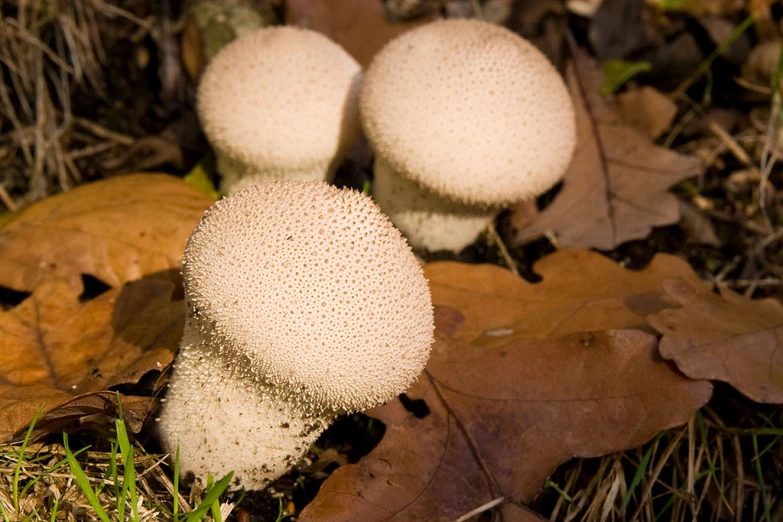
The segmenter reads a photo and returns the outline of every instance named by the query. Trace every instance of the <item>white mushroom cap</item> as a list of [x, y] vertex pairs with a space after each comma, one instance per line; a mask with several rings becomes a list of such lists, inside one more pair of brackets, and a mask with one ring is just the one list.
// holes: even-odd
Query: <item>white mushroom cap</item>
[[575, 146], [575, 117], [568, 91], [557, 71], [533, 45], [507, 29], [478, 20], [449, 20], [435, 22], [410, 31], [391, 41], [375, 56], [366, 74], [360, 100], [363, 127], [372, 147], [395, 171], [412, 179], [425, 188], [444, 197], [469, 204], [497, 206], [537, 196], [554, 185], [565, 172]]
[[404, 391], [423, 369], [429, 354], [434, 325], [429, 290], [420, 267], [405, 240], [371, 199], [356, 191], [337, 189], [322, 182], [277, 182], [250, 187], [214, 204], [191, 235], [183, 260], [183, 275], [190, 312], [202, 325], [202, 337], [226, 359], [247, 355], [255, 375], [281, 395], [313, 411], [351, 412], [376, 406]]
[[338, 45], [319, 33], [297, 27], [269, 27], [245, 34], [221, 50], [209, 64], [201, 80], [198, 93], [198, 110], [205, 133], [218, 154], [219, 168], [228, 180], [223, 184], [228, 192], [235, 190], [232, 183], [249, 174], [260, 181], [283, 178], [288, 173], [306, 173], [311, 180], [326, 180], [360, 132], [358, 109], [358, 95], [361, 79], [361, 69], [358, 63]]

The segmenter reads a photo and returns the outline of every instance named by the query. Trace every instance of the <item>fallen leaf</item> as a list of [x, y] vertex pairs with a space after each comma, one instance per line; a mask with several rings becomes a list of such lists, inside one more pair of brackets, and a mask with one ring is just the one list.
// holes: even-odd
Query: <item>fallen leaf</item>
[[612, 329], [647, 328], [645, 315], [678, 305], [667, 295], [662, 286], [662, 279], [677, 277], [701, 285], [698, 277], [684, 260], [665, 254], [658, 254], [644, 270], [634, 271], [623, 268], [610, 259], [597, 253], [583, 250], [562, 250], [545, 257], [534, 264], [533, 269], [543, 280], [537, 283], [530, 283], [502, 268], [492, 265], [470, 265], [453, 262], [436, 262], [425, 266], [425, 274], [429, 281], [434, 305], [459, 309], [465, 321], [451, 334], [459, 340], [486, 344], [507, 341], [510, 336], [528, 339], [540, 339], [563, 336], [577, 332]]
[[773, 299], [753, 301], [722, 287], [719, 296], [700, 286], [694, 286], [682, 280], [669, 280], [664, 283], [667, 292], [680, 304], [682, 308], [663, 310], [648, 317], [649, 324], [664, 335], [659, 348], [662, 356], [673, 361], [684, 374], [696, 379], [711, 379], [726, 382], [755, 402], [783, 404], [783, 305]]
[[616, 99], [624, 120], [651, 139], [657, 139], [670, 127], [678, 111], [676, 104], [667, 96], [652, 87], [646, 86], [640, 88], [629, 90], [618, 95]]
[[[657, 355], [657, 338], [641, 331], [617, 330], [605, 332], [583, 333], [542, 341], [514, 341], [495, 347], [475, 346], [438, 334], [428, 366], [416, 384], [403, 397], [368, 413], [386, 424], [385, 436], [376, 448], [356, 464], [339, 468], [325, 481], [314, 501], [300, 514], [300, 522], [320, 520], [405, 521], [411, 520], [450, 521], [499, 497], [507, 499], [502, 516], [492, 520], [537, 520], [522, 504], [531, 501], [555, 467], [574, 456], [593, 457], [641, 445], [662, 430], [684, 423], [710, 398], [712, 386], [706, 381], [691, 381], [677, 373]], [[452, 328], [443, 322], [450, 314], [439, 313], [438, 331]], [[414, 404], [418, 415], [406, 409], [403, 403]]]
[[[182, 301], [172, 301], [175, 286], [167, 281], [148, 278], [117, 289], [112, 289], [85, 303], [79, 303], [78, 292], [62, 281], [45, 282], [34, 293], [15, 308], [0, 314], [0, 442], [6, 441], [30, 423], [40, 406], [45, 403], [43, 422], [75, 418], [96, 413], [113, 401], [114, 392], [106, 392], [112, 386], [135, 383], [150, 370], [164, 370], [173, 360], [183, 328], [185, 311]], [[149, 403], [149, 398], [127, 399], [134, 404]]]
[[303, 26], [322, 33], [340, 45], [365, 68], [375, 54], [385, 43], [406, 31], [430, 21], [426, 19], [421, 21], [392, 23], [387, 20], [382, 3], [378, 0], [360, 0], [353, 2], [332, 2], [328, 0], [286, 0], [286, 24]]
[[578, 144], [570, 167], [565, 175], [562, 189], [551, 204], [541, 212], [534, 222], [516, 232], [514, 245], [525, 244], [552, 231], [560, 247], [588, 247], [611, 250], [623, 242], [646, 237], [654, 227], [676, 223], [679, 218], [677, 200], [667, 189], [685, 178], [698, 175], [701, 171], [700, 160], [655, 146], [646, 136], [621, 122], [617, 110], [599, 91], [601, 83], [600, 71], [582, 51], [578, 51], [566, 74], [576, 111]]
[[689, 242], [698, 243], [712, 246], [718, 248], [722, 246], [711, 220], [700, 210], [694, 205], [683, 201], [679, 201], [681, 219], [679, 224], [685, 233]]
[[782, 41], [778, 40], [773, 40], [760, 43], [753, 48], [749, 54], [748, 58], [742, 66], [742, 78], [748, 82], [763, 87], [768, 88], [774, 73], [777, 69], [780, 58]]
[[32, 291], [43, 282], [60, 279], [66, 281], [72, 290], [81, 289], [81, 274], [88, 274], [114, 287], [150, 274], [178, 269], [186, 241], [203, 213], [214, 201], [175, 177], [155, 174], [137, 174], [113, 178], [80, 186], [70, 192], [48, 198], [12, 215], [0, 227], [0, 285], [19, 291]]

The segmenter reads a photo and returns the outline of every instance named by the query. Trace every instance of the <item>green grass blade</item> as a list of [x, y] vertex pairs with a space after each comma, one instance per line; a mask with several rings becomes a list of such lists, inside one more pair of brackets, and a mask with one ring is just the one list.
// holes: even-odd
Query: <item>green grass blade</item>
[[85, 473], [74, 456], [69, 447], [67, 433], [63, 433], [63, 443], [67, 460], [71, 470], [77, 482], [91, 505], [102, 522], [111, 522], [108, 516], [101, 506], [94, 490], [93, 490]]
[[661, 438], [665, 432], [660, 432], [652, 444], [650, 444], [647, 450], [644, 454], [637, 468], [631, 483], [626, 493], [623, 498], [619, 512], [624, 513], [631, 499], [634, 492], [641, 482], [643, 476], [651, 458], [653, 450], [656, 446], [656, 444]]
[[[222, 515], [220, 511], [220, 505], [219, 500], [216, 499], [211, 506], [211, 511], [214, 522], [222, 522]], [[208, 474], [207, 481], [207, 489], [209, 490], [214, 487], [214, 480], [211, 474]]]
[[752, 437], [753, 448], [755, 456], [755, 467], [757, 478], [761, 492], [761, 500], [764, 513], [764, 518], [766, 522], [771, 522], [772, 518], [766, 496], [766, 492], [767, 492], [765, 484], [759, 456], [757, 435], [754, 433]]
[[57, 517], [59, 504], [59, 499], [55, 498], [50, 520], [50, 522], [55, 522]]
[[40, 406], [33, 419], [28, 429], [24, 438], [18, 454], [17, 461], [12, 482], [12, 493], [14, 508], [18, 514], [19, 508], [19, 494], [18, 487], [22, 461], [34, 427], [43, 412], [44, 406], [45, 403]]
[[118, 443], [112, 443], [111, 448], [109, 467], [109, 471], [113, 482], [114, 495], [117, 500], [118, 520], [124, 520], [125, 500], [125, 491], [121, 484], [120, 484], [118, 472], [117, 458], [119, 447]]
[[128, 453], [123, 455], [124, 475], [123, 489], [128, 492], [132, 510], [132, 521], [137, 522], [139, 518], [138, 511], [135, 470], [134, 455], [134, 448], [130, 446]]
[[213, 503], [218, 500], [221, 495], [226, 491], [235, 472], [230, 472], [213, 487], [208, 491], [203, 500], [192, 512], [187, 515], [186, 520], [188, 522], [197, 522], [201, 520], [206, 513], [210, 510]]

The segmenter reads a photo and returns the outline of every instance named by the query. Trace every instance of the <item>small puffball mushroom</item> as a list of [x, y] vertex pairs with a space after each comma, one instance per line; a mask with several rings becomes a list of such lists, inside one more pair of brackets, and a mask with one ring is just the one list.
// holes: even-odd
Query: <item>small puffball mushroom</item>
[[233, 470], [237, 486], [260, 489], [292, 467], [336, 416], [377, 406], [403, 392], [425, 367], [433, 337], [434, 321], [429, 289], [420, 266], [404, 238], [371, 199], [356, 191], [335, 188], [322, 182], [280, 181], [250, 186], [216, 203], [205, 215], [190, 237], [182, 263], [188, 318], [159, 425], [164, 449], [173, 454], [179, 446], [182, 474], [190, 472], [203, 479], [209, 472], [218, 478]]
[[558, 72], [534, 46], [506, 28], [475, 20], [450, 20], [434, 22], [410, 31], [391, 41], [374, 57], [366, 73], [360, 97], [361, 117], [366, 136], [376, 153], [374, 198], [414, 246], [435, 250], [459, 250], [472, 243], [503, 206], [539, 195], [555, 185], [566, 171], [575, 147], [575, 114], [568, 91]]
[[198, 112], [206, 135], [216, 152], [218, 170], [222, 176], [221, 191], [230, 193], [250, 184], [282, 179], [315, 181], [328, 180], [360, 132], [358, 109], [358, 95], [361, 81], [361, 67], [346, 51], [323, 35], [307, 29], [286, 26], [265, 28], [245, 34], [221, 50], [209, 64], [202, 77], [198, 91]]

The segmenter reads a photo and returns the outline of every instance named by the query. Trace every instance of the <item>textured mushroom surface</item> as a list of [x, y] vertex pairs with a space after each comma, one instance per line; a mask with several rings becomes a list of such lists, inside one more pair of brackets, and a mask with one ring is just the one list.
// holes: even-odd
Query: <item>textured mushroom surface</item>
[[258, 30], [244, 35], [221, 50], [207, 67], [201, 80], [198, 93], [198, 111], [204, 131], [217, 153], [219, 165], [229, 192], [238, 189], [232, 185], [242, 177], [250, 176], [260, 181], [279, 179], [291, 173], [296, 179], [325, 180], [359, 133], [358, 96], [361, 79], [361, 69], [358, 63], [339, 46], [319, 33], [297, 27], [273, 27]]
[[[189, 319], [160, 425], [165, 449], [172, 451], [178, 446], [192, 448], [181, 452], [182, 472], [193, 471], [198, 477], [235, 470], [242, 486], [260, 488], [295, 463], [322, 429], [338, 414], [366, 409], [386, 402], [405, 390], [425, 367], [433, 337], [433, 314], [429, 290], [421, 268], [406, 241], [372, 200], [360, 193], [317, 182], [273, 182], [249, 187], [216, 203], [202, 219], [189, 240], [183, 260], [183, 274]], [[216, 450], [229, 443], [236, 458], [205, 457], [199, 453]], [[212, 422], [235, 425], [203, 428], [200, 411], [220, 412]], [[235, 381], [213, 387], [213, 379]], [[206, 372], [226, 377], [208, 377], [200, 374]], [[263, 444], [271, 447], [267, 453], [259, 450]]]
[[567, 169], [575, 144], [575, 121], [573, 108], [565, 83], [546, 58], [531, 44], [505, 28], [475, 20], [446, 20], [432, 23], [410, 31], [390, 42], [374, 58], [366, 74], [360, 100], [362, 120], [366, 135], [376, 152], [396, 171], [435, 193], [464, 203], [484, 205], [502, 205], [536, 196], [553, 186]]
[[413, 245], [426, 247], [430, 251], [446, 250], [459, 251], [476, 240], [476, 239], [498, 212], [498, 208], [469, 205], [438, 196], [419, 186], [413, 181], [394, 172], [381, 156], [375, 158], [374, 171], [373, 197], [395, 225]]
[[246, 359], [228, 361], [211, 353], [209, 345], [199, 338], [197, 329], [191, 328], [183, 340], [177, 360], [177, 367], [169, 382], [168, 399], [159, 423], [162, 445], [170, 451], [180, 450], [180, 465], [183, 473], [192, 472], [203, 479], [208, 472], [219, 479], [234, 470], [236, 482], [248, 489], [264, 488], [272, 478], [282, 475], [296, 463], [331, 420], [330, 416], [313, 415], [299, 410], [294, 405], [266, 392], [255, 380]]

